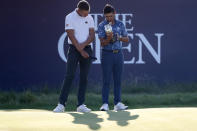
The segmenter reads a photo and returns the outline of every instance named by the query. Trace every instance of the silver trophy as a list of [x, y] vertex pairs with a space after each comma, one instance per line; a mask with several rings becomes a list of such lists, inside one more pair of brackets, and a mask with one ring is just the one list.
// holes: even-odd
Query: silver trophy
[[111, 21], [110, 23], [104, 26], [106, 34], [107, 33], [113, 32], [112, 31], [112, 26], [110, 25], [112, 25]]

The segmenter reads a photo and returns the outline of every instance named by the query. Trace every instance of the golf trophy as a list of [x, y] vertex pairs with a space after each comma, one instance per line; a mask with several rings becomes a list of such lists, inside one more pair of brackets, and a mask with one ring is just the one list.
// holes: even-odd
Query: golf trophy
[[[110, 21], [110, 23], [104, 26], [106, 34], [107, 33], [111, 33], [112, 32], [113, 33], [112, 29], [112, 23]], [[114, 34], [116, 35], [113, 34], [113, 38], [111, 39], [110, 43], [112, 44], [116, 42], [118, 40], [119, 36], [118, 34]]]
[[111, 27], [112, 23], [111, 22], [103, 27], [105, 27], [105, 32], [108, 33], [112, 32], [112, 25]]

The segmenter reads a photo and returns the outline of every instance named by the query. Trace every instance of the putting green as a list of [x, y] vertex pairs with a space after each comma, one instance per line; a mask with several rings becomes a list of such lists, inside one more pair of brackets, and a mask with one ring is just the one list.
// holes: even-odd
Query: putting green
[[42, 110], [34, 110], [30, 109], [18, 110], [0, 110], [0, 131], [88, 131], [93, 130], [108, 131], [197, 131], [197, 108], [151, 108], [149, 109], [136, 109], [116, 112], [112, 111], [104, 112], [98, 111], [94, 111], [90, 113], [64, 112], [66, 113], [54, 113], [50, 111]]

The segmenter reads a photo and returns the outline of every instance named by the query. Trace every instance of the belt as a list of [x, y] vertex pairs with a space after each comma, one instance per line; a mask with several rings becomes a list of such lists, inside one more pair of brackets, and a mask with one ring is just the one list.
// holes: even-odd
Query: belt
[[120, 50], [110, 50], [102, 49], [103, 51], [107, 52], [118, 53], [122, 51]]

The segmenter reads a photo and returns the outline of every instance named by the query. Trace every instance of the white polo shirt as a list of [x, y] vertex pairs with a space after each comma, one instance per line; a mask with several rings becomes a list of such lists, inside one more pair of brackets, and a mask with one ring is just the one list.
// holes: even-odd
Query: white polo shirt
[[[72, 29], [74, 30], [74, 33], [75, 37], [77, 40], [79, 44], [85, 42], [87, 39], [89, 35], [89, 28], [94, 28], [94, 21], [91, 15], [86, 16], [88, 17], [84, 17], [78, 16], [80, 15], [76, 12], [76, 8], [75, 10], [66, 16], [65, 23], [65, 30]], [[71, 41], [68, 37], [68, 43], [71, 44], [73, 43]]]

